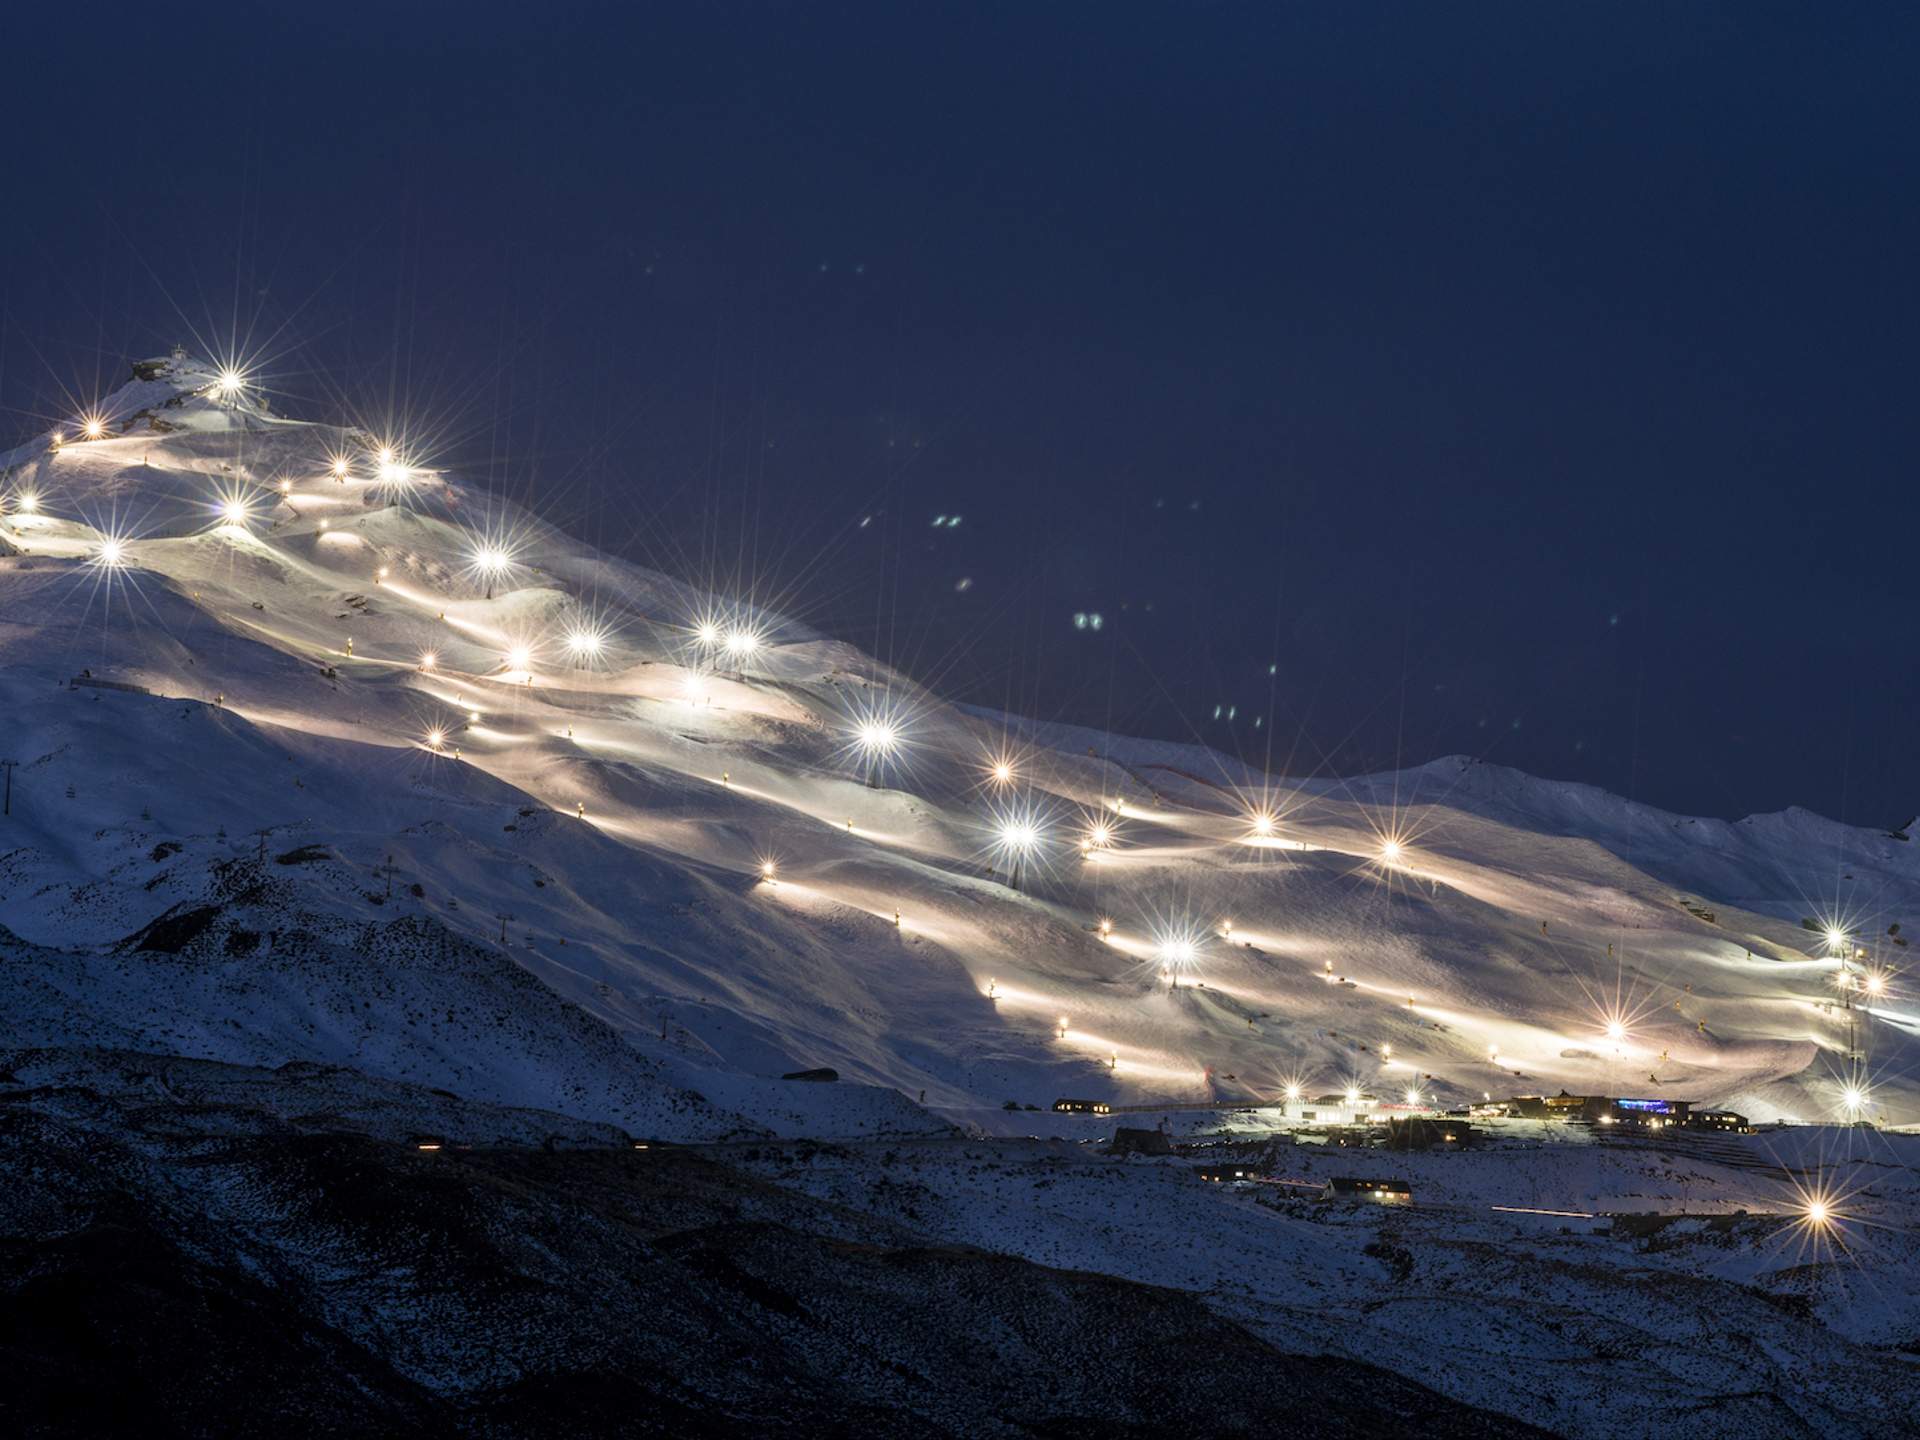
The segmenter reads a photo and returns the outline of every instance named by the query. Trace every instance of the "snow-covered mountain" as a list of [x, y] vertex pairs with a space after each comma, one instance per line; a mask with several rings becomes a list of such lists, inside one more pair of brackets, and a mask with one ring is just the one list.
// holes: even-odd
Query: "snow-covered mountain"
[[[144, 362], [96, 414], [0, 456], [0, 759], [15, 761], [0, 843], [6, 1018], [25, 1044], [122, 1045], [250, 1065], [313, 1060], [642, 1131], [690, 1135], [929, 1128], [1074, 1094], [1136, 1104], [1266, 1099], [1351, 1086], [1425, 1106], [1554, 1088], [1658, 1093], [1774, 1116], [1920, 1122], [1920, 1009], [1902, 962], [1920, 907], [1920, 855], [1905, 833], [1854, 829], [1799, 811], [1729, 823], [1672, 816], [1595, 791], [1454, 758], [1395, 775], [1293, 783], [1196, 747], [1136, 741], [965, 710], [803, 624], [602, 554], [381, 436], [275, 416], [247, 383], [181, 357]], [[802, 1090], [779, 1075], [822, 1065], [861, 1085]]]
[[[28, 1381], [0, 1395], [0, 1429], [82, 1434], [162, 1416], [182, 1433], [225, 1433], [241, 1407], [283, 1425], [521, 1435], [605, 1433], [1238, 1433], [1306, 1412], [1330, 1435], [1411, 1422], [1427, 1434], [1909, 1434], [1920, 1336], [1914, 1136], [1823, 1124], [1740, 1137], [1496, 1121], [1473, 1152], [1373, 1155], [1296, 1121], [1565, 1089], [1725, 1102], [1760, 1120], [1920, 1122], [1915, 999], [1904, 965], [1920, 873], [1907, 831], [1848, 828], [1798, 810], [1725, 824], [1453, 757], [1398, 774], [1291, 782], [1198, 747], [1139, 741], [961, 707], [794, 620], [600, 554], [382, 436], [275, 416], [245, 381], [182, 357], [148, 361], [99, 411], [0, 458], [0, 1250], [0, 1359]], [[1327, 1181], [1391, 1171], [1419, 1193], [1412, 1208], [1323, 1203]], [[1116, 1121], [1163, 1126], [1188, 1149], [1149, 1160], [1102, 1153]], [[1061, 1095], [1150, 1109], [1140, 1117], [1046, 1113]], [[1230, 1161], [1259, 1183], [1202, 1184]]]

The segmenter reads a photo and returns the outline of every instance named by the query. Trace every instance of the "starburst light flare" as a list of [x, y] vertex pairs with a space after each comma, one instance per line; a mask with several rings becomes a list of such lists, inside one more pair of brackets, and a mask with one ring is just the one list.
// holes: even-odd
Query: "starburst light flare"
[[1155, 956], [1173, 988], [1178, 988], [1183, 980], [1191, 983], [1198, 978], [1202, 956], [1202, 939], [1195, 927], [1182, 924], [1162, 926], [1156, 934]]
[[563, 638], [564, 648], [569, 658], [577, 665], [589, 665], [601, 660], [608, 648], [611, 639], [608, 627], [590, 616], [582, 615], [575, 617], [568, 625]]
[[997, 862], [1007, 867], [1009, 874], [1009, 888], [1018, 891], [1027, 862], [1043, 851], [1046, 840], [1046, 831], [1038, 814], [1028, 806], [1020, 805], [994, 816], [991, 834], [991, 847]]
[[515, 552], [504, 536], [481, 534], [471, 537], [468, 555], [468, 569], [486, 582], [485, 599], [493, 600], [497, 583], [510, 577], [515, 567]]
[[762, 649], [764, 642], [762, 636], [750, 627], [739, 625], [728, 630], [724, 636], [722, 648], [730, 660], [737, 665], [742, 665]]
[[870, 787], [877, 786], [878, 767], [893, 757], [901, 742], [900, 730], [897, 722], [885, 715], [875, 714], [863, 718], [855, 725], [854, 744], [866, 761], [866, 784]]

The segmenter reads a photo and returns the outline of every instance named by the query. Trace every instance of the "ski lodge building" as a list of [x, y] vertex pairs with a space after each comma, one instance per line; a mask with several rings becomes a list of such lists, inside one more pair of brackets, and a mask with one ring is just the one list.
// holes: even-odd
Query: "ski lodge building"
[[1323, 1200], [1336, 1200], [1354, 1203], [1369, 1203], [1389, 1205], [1411, 1205], [1413, 1201], [1410, 1184], [1403, 1180], [1385, 1180], [1348, 1177], [1333, 1177], [1328, 1180], [1319, 1197]]

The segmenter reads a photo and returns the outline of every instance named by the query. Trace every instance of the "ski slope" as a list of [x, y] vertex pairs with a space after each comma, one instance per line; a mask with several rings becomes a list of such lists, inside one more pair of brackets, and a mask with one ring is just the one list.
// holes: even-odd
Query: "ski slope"
[[[1418, 1109], [1563, 1088], [1724, 1103], [1754, 1117], [1920, 1124], [1920, 1008], [1903, 943], [1920, 917], [1920, 854], [1902, 834], [1846, 827], [1797, 810], [1730, 823], [1673, 816], [1596, 791], [1451, 758], [1396, 775], [1290, 782], [1200, 748], [1107, 736], [964, 709], [805, 625], [594, 551], [512, 504], [408, 457], [404, 440], [284, 418], [205, 363], [149, 361], [101, 407], [96, 440], [73, 424], [0, 455], [0, 759], [13, 759], [11, 812], [0, 824], [0, 919], [35, 980], [30, 1043], [128, 1046], [164, 1033], [174, 1054], [252, 1065], [319, 1060], [637, 1130], [857, 1134], [940, 1124], [914, 1107], [1024, 1132], [1033, 1118], [999, 1109], [1072, 1095], [1130, 1104], [1269, 1102], [1349, 1088]], [[128, 937], [213, 895], [234, 908], [182, 951], [192, 975], [114, 971]], [[466, 959], [425, 980], [408, 958], [348, 1022], [399, 921], [457, 940]], [[288, 1023], [313, 974], [357, 974], [308, 1023]], [[513, 1035], [459, 1019], [467, 1003], [530, 1017]], [[778, 1076], [818, 1065], [858, 1086], [801, 1087]], [[302, 935], [297, 953], [234, 941], [235, 932]], [[636, 1065], [675, 1099], [640, 1101]], [[266, 889], [233, 879], [240, 863], [271, 877]], [[543, 984], [518, 992], [498, 958]]]

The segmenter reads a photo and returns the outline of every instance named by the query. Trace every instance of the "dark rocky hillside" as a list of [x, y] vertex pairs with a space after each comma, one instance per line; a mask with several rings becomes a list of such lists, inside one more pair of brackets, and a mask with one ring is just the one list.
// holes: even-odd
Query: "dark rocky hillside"
[[[74, 1059], [62, 1084], [22, 1084], [44, 1053], [0, 1077], [0, 1242], [0, 1431], [10, 1435], [438, 1434], [513, 1437], [612, 1435], [1215, 1435], [1304, 1428], [1319, 1436], [1540, 1434], [1356, 1363], [1283, 1355], [1186, 1295], [924, 1241], [906, 1229], [801, 1197], [684, 1149], [624, 1149], [604, 1131], [485, 1106], [468, 1113], [446, 1096], [305, 1066], [287, 1074], [101, 1054]], [[420, 1151], [409, 1123], [494, 1136], [553, 1132], [550, 1143]]]

